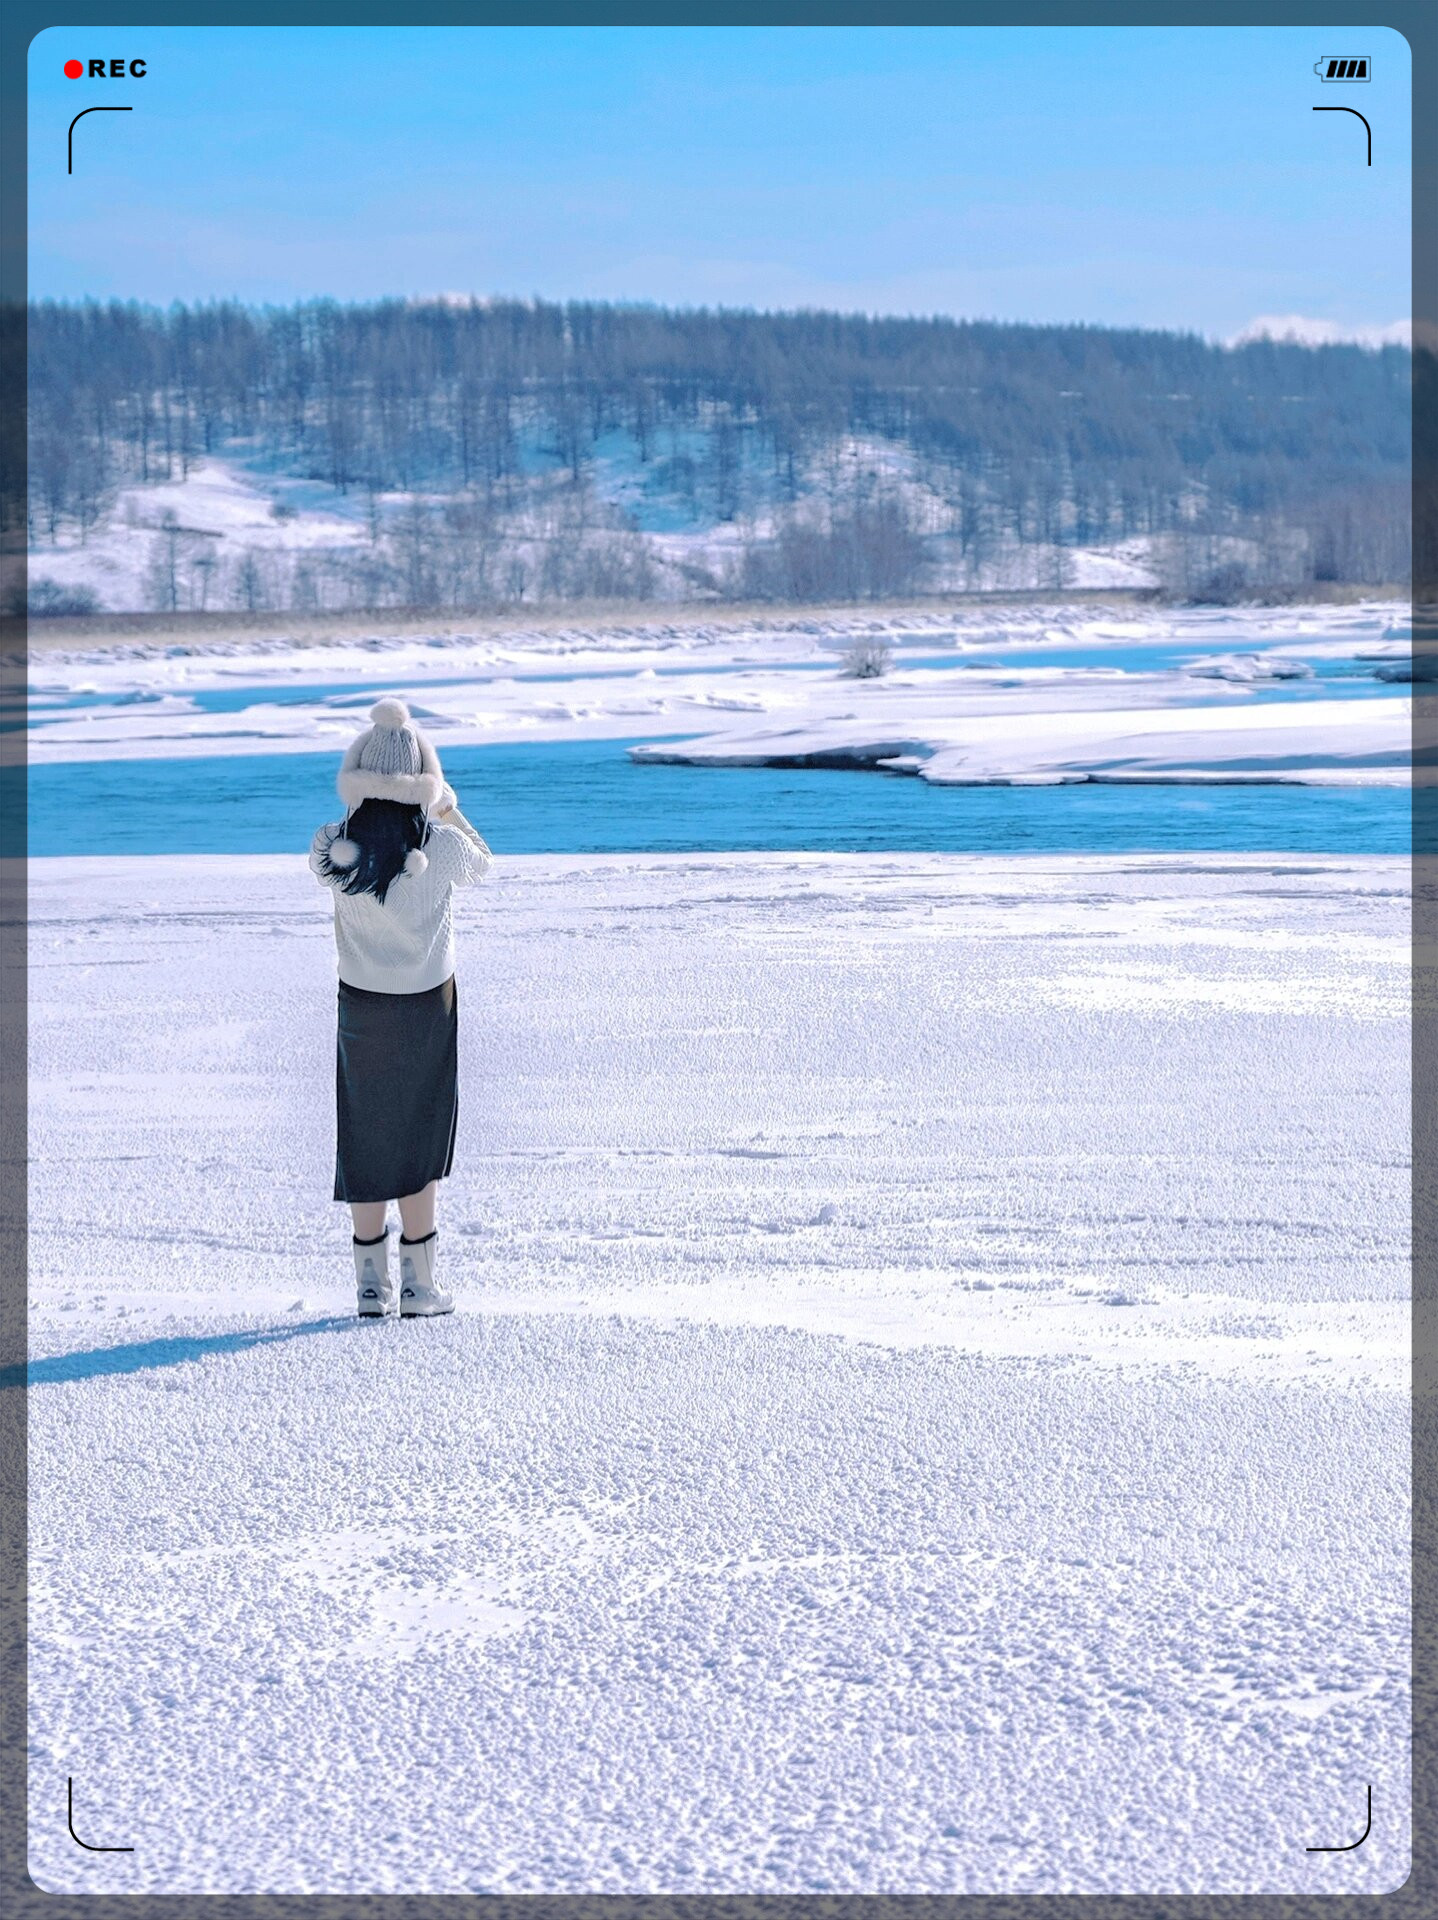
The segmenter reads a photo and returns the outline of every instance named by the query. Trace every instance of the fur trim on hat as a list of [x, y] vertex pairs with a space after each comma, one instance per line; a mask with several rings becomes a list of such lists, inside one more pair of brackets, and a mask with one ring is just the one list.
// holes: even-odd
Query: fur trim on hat
[[386, 799], [417, 807], [431, 808], [440, 794], [442, 784], [438, 773], [423, 773], [416, 775], [383, 775], [359, 768], [342, 768], [338, 780], [338, 790], [347, 807], [353, 812], [366, 798]]
[[338, 868], [347, 868], [353, 865], [358, 858], [359, 850], [357, 844], [346, 837], [341, 836], [330, 842], [327, 851], [330, 864]]
[[359, 734], [346, 751], [337, 780], [338, 793], [349, 811], [354, 811], [367, 798], [383, 799], [432, 810], [446, 789], [437, 753], [425, 734], [409, 720], [408, 710], [402, 701], [387, 699], [379, 701], [371, 712], [377, 726], [410, 726], [419, 750], [421, 770], [418, 774], [383, 774], [361, 767], [359, 761], [372, 730]]

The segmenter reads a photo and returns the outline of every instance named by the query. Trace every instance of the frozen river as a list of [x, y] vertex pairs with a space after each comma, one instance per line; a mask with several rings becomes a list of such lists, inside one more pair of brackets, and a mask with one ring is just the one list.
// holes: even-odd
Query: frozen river
[[[811, 619], [428, 637], [119, 646], [35, 661], [29, 711], [30, 878], [30, 1872], [51, 1893], [1382, 1893], [1408, 1873], [1408, 642], [1394, 606], [1097, 616], [1050, 608], [963, 620]], [[343, 1211], [332, 1204], [334, 965], [329, 906], [301, 857], [373, 697], [405, 692], [497, 863], [458, 903], [462, 1119], [440, 1225], [459, 1310], [446, 1322], [355, 1321]], [[897, 657], [877, 681], [845, 678], [837, 648], [877, 632]], [[63, 1824], [70, 1777], [79, 1832], [134, 1853], [84, 1853]]]
[[[269, 853], [299, 849], [320, 820], [333, 817], [333, 765], [378, 691], [401, 689], [440, 749], [467, 809], [499, 853], [754, 850], [985, 852], [1229, 850], [1406, 852], [1409, 835], [1407, 669], [1412, 646], [1398, 606], [1146, 611], [1128, 620], [1043, 608], [909, 626], [895, 618], [775, 618], [748, 627], [691, 623], [432, 638], [134, 644], [36, 659], [27, 710], [7, 716], [29, 734], [30, 851], [44, 857], [95, 844], [115, 853]], [[845, 649], [867, 640], [890, 647], [891, 671], [871, 682], [843, 676]], [[868, 771], [788, 763], [837, 753], [873, 763]], [[656, 764], [667, 753], [698, 764]]]

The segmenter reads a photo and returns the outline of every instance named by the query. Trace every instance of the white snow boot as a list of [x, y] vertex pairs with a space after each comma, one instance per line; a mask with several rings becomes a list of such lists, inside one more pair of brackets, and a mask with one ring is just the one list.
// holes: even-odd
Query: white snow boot
[[401, 1317], [433, 1316], [450, 1313], [454, 1308], [453, 1296], [439, 1285], [435, 1278], [437, 1259], [437, 1231], [413, 1243], [401, 1238], [399, 1243], [400, 1265], [400, 1289], [399, 1310]]
[[388, 1227], [377, 1239], [370, 1241], [353, 1240], [357, 1297], [357, 1312], [362, 1317], [382, 1317], [390, 1312], [394, 1305], [394, 1289], [389, 1264], [389, 1232]]

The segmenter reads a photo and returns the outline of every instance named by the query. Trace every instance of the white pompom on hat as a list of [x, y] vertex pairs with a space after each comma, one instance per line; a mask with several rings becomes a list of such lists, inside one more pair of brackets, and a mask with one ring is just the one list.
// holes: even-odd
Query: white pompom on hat
[[435, 810], [454, 805], [454, 795], [444, 782], [439, 759], [431, 742], [411, 720], [407, 704], [395, 697], [384, 697], [370, 711], [371, 727], [352, 742], [344, 757], [337, 781], [339, 794], [350, 812], [369, 799], [383, 799]]

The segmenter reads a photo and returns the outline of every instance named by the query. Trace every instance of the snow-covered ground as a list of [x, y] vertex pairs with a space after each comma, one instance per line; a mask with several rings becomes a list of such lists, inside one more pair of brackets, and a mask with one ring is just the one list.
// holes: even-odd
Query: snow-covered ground
[[[935, 781], [1078, 777], [1249, 778], [1400, 783], [1409, 776], [1410, 702], [1397, 693], [1380, 696], [1374, 672], [1412, 658], [1405, 609], [1376, 601], [1355, 607], [1186, 611], [1156, 608], [1127, 616], [1068, 605], [942, 613], [930, 610], [578, 627], [561, 624], [430, 637], [364, 636], [308, 647], [288, 637], [121, 645], [36, 656], [30, 680], [31, 763], [338, 750], [354, 735], [371, 691], [402, 689], [440, 747], [533, 740], [667, 737], [672, 744], [635, 749], [638, 756], [748, 765], [826, 755], [885, 762]], [[869, 681], [844, 676], [844, 648], [863, 640], [893, 643], [894, 669]], [[1350, 684], [1315, 680], [1316, 665], [1353, 664]]]
[[[510, 859], [461, 908], [462, 1134], [441, 1228], [460, 1311], [437, 1324], [356, 1323], [331, 1181], [332, 957], [325, 899], [297, 858], [53, 860], [31, 867], [31, 1873], [52, 1892], [1384, 1892], [1408, 1874], [1407, 863], [1375, 857], [986, 857], [777, 855]], [[66, 1834], [66, 1776], [81, 1838], [133, 1853], [83, 1853]]]

